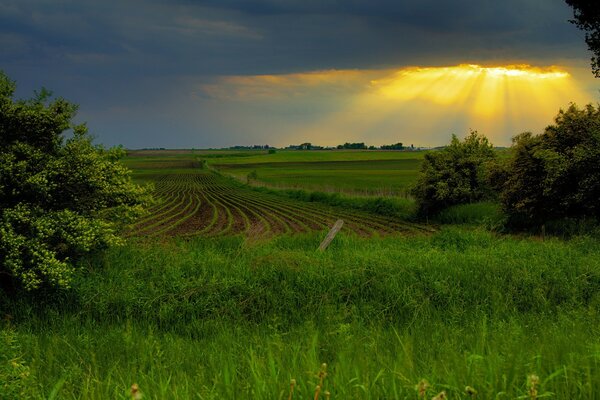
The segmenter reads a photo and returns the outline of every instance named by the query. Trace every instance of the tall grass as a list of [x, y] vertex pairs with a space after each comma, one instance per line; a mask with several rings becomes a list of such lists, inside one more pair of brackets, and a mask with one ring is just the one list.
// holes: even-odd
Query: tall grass
[[263, 187], [253, 187], [253, 190], [277, 195], [297, 200], [308, 202], [316, 202], [332, 206], [368, 212], [384, 216], [392, 216], [407, 220], [413, 220], [415, 216], [416, 207], [413, 199], [405, 197], [377, 197], [355, 196], [346, 195], [338, 193], [328, 193], [316, 191], [298, 190], [286, 189], [280, 190]]
[[[294, 399], [313, 399], [321, 363], [328, 362], [328, 375], [321, 391], [341, 399], [417, 398], [416, 384], [423, 379], [428, 382], [427, 399], [444, 390], [451, 399], [470, 398], [464, 387], [476, 388], [480, 399], [527, 397], [527, 377], [533, 373], [540, 377], [539, 394], [564, 399], [593, 398], [600, 383], [600, 243], [584, 236], [569, 241], [526, 239], [461, 228], [448, 228], [429, 236], [364, 239], [339, 235], [325, 253], [315, 252], [321, 235], [283, 237], [267, 242], [250, 243], [239, 237], [162, 242], [134, 242], [82, 264], [81, 271], [70, 293], [47, 294], [42, 305], [39, 297], [1, 298], [0, 308], [7, 317], [3, 323], [0, 347], [0, 399], [5, 392], [1, 382], [10, 377], [13, 392], [27, 387], [29, 397], [82, 398], [89, 399], [130, 398], [130, 386], [136, 382], [145, 398], [246, 398], [259, 399], [288, 398], [291, 378], [296, 380]], [[15, 373], [11, 359], [29, 374]]]
[[433, 220], [438, 223], [445, 224], [467, 224], [482, 225], [492, 227], [501, 227], [504, 223], [504, 216], [500, 204], [496, 202], [491, 202], [480, 202], [455, 205], [447, 208], [441, 211], [435, 216]]

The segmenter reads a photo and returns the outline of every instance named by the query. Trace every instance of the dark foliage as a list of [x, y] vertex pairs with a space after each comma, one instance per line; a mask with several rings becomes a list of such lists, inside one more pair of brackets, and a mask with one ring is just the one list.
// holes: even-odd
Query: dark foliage
[[[84, 125], [73, 125], [71, 121], [78, 107], [62, 99], [51, 100], [50, 92], [43, 90], [30, 100], [13, 100], [15, 85], [0, 70], [0, 277], [4, 285], [21, 286], [29, 290], [44, 286], [67, 287], [75, 268], [75, 263], [81, 256], [120, 242], [118, 227], [140, 213], [145, 191], [131, 182], [129, 171], [117, 161], [125, 152], [119, 148], [109, 150], [93, 145]], [[66, 140], [62, 134], [72, 128], [72, 137]]]
[[585, 32], [585, 40], [589, 49], [593, 54], [591, 61], [592, 71], [596, 77], [600, 77], [600, 6], [597, 0], [566, 0], [566, 3], [572, 7], [574, 12], [574, 19], [569, 21], [575, 24], [578, 28]]
[[600, 218], [600, 109], [588, 104], [583, 110], [572, 104], [566, 111], [561, 110], [555, 119], [555, 124], [547, 127], [541, 135], [534, 136], [530, 133], [524, 133], [514, 138], [513, 157], [491, 177], [500, 193], [500, 200], [512, 226], [527, 227], [539, 226], [549, 221], [566, 218]]
[[457, 204], [469, 203], [482, 200], [492, 196], [492, 191], [488, 184], [486, 173], [486, 165], [494, 160], [496, 156], [492, 146], [484, 135], [479, 135], [476, 131], [472, 131], [462, 142], [453, 134], [450, 145], [439, 151], [426, 153], [417, 182], [412, 192], [417, 202], [420, 216], [432, 215], [447, 207]]

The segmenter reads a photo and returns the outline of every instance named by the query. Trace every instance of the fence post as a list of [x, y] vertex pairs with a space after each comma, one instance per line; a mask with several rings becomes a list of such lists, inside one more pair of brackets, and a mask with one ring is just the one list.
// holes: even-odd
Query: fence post
[[341, 229], [344, 223], [344, 221], [340, 219], [335, 222], [335, 223], [325, 238], [321, 243], [318, 249], [320, 251], [324, 251], [329, 245], [336, 235]]

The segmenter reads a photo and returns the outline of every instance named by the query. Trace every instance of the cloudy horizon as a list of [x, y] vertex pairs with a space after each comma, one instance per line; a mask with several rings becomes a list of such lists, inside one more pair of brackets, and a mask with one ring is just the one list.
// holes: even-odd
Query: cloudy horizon
[[[80, 106], [78, 121], [86, 121], [98, 143], [131, 147], [201, 148], [259, 144], [281, 146], [308, 141], [322, 145], [333, 145], [350, 140], [377, 145], [399, 141], [424, 146], [447, 144], [450, 134], [465, 135], [471, 128], [489, 136], [496, 145], [507, 145], [514, 134], [527, 130], [538, 132], [550, 123], [560, 107], [598, 101], [598, 86], [589, 69], [589, 54], [581, 32], [568, 22], [573, 12], [563, 1], [513, 0], [500, 3], [464, 0], [442, 5], [434, 1], [333, 1], [203, 0], [104, 2], [90, 1], [0, 0], [0, 69], [18, 84], [18, 97], [27, 97], [42, 85]], [[566, 75], [538, 75], [537, 71], [560, 71]], [[511, 68], [518, 72], [498, 73], [496, 68]], [[480, 69], [459, 68], [479, 64]]]

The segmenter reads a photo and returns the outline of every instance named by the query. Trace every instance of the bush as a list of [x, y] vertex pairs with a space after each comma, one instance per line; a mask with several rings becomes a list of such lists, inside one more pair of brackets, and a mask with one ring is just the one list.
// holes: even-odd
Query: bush
[[[93, 145], [84, 125], [73, 125], [71, 121], [76, 111], [76, 106], [62, 99], [50, 100], [51, 94], [44, 89], [31, 100], [13, 100], [15, 85], [0, 71], [0, 278], [5, 282], [31, 290], [44, 286], [68, 287], [77, 260], [84, 255], [120, 242], [119, 227], [141, 213], [146, 191], [131, 182], [129, 171], [118, 162], [125, 152], [120, 148], [107, 149]], [[66, 141], [62, 134], [72, 128], [72, 137]]]
[[555, 118], [555, 124], [547, 127], [541, 135], [534, 136], [530, 133], [523, 133], [513, 139], [513, 156], [496, 175], [495, 180], [500, 193], [500, 199], [510, 225], [517, 227], [533, 227], [542, 225], [549, 221], [568, 218], [600, 218], [600, 107], [596, 108], [591, 104], [582, 109], [573, 104], [565, 111], [561, 110]]
[[475, 202], [491, 197], [493, 193], [488, 183], [486, 171], [486, 165], [494, 160], [496, 156], [493, 147], [484, 135], [479, 135], [476, 131], [472, 131], [462, 142], [453, 134], [450, 145], [439, 151], [426, 153], [415, 187], [411, 191], [417, 202], [419, 215], [424, 216], [434, 214], [445, 208], [454, 205]]

